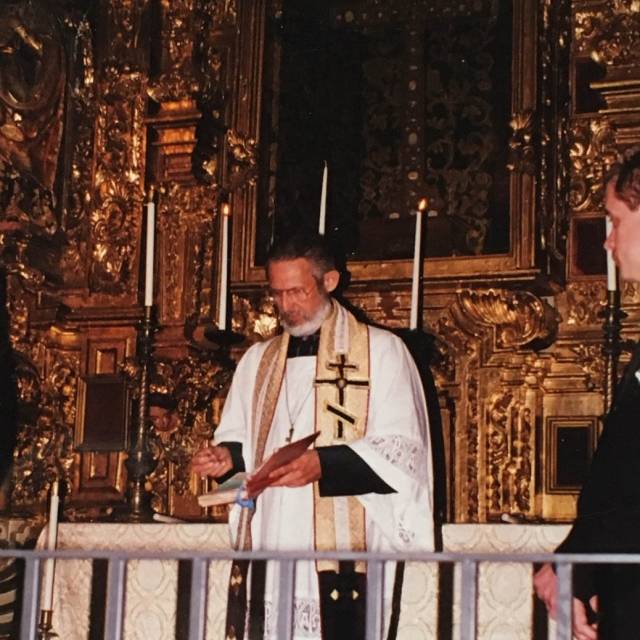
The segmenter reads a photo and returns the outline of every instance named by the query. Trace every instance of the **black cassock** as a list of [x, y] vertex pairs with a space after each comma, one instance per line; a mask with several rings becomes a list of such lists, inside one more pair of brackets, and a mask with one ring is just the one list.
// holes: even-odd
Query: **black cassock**
[[[607, 553], [640, 553], [640, 385], [634, 373], [640, 366], [640, 345], [638, 345], [621, 381], [616, 390], [614, 405], [605, 420], [604, 428], [586, 481], [580, 494], [576, 519], [568, 536], [558, 548], [557, 552], [574, 553], [602, 552]], [[586, 603], [593, 594], [599, 595], [599, 638], [603, 640], [640, 638], [637, 614], [640, 609], [640, 565], [576, 565], [574, 572], [574, 593]]]

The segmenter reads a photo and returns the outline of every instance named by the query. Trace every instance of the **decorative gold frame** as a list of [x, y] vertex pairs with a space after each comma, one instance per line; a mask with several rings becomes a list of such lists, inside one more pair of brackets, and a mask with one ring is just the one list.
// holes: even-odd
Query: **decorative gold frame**
[[[130, 415], [130, 391], [126, 378], [120, 375], [104, 374], [79, 376], [77, 391], [77, 405], [76, 426], [74, 434], [74, 449], [78, 451], [117, 451], [127, 449]], [[101, 440], [91, 433], [90, 424], [98, 414], [101, 422], [110, 421], [121, 426], [112, 439]], [[91, 396], [109, 387], [119, 398], [119, 402], [115, 403], [96, 402]]]
[[580, 485], [571, 486], [558, 484], [558, 466], [557, 447], [558, 433], [561, 428], [587, 429], [589, 433], [588, 448], [589, 463], [595, 450], [599, 431], [599, 418], [595, 416], [577, 417], [562, 417], [555, 416], [546, 418], [545, 425], [546, 450], [545, 461], [545, 475], [546, 493], [551, 494], [578, 495], [581, 489]]
[[[542, 273], [540, 251], [541, 240], [536, 236], [536, 179], [522, 167], [513, 169], [510, 179], [510, 252], [503, 254], [429, 259], [424, 261], [424, 272], [429, 280], [449, 282], [454, 286], [462, 281], [500, 280], [504, 282], [522, 282], [537, 279]], [[530, 53], [538, 49], [539, 21], [538, 4], [533, 0], [516, 0], [513, 5], [513, 34], [512, 145], [524, 153], [524, 145], [537, 144], [544, 134], [531, 123], [536, 121], [538, 75], [537, 70], [538, 58]], [[263, 57], [265, 49], [265, 26], [268, 4], [263, 0], [248, 5], [243, 3], [244, 14], [241, 19], [245, 27], [240, 30], [242, 42], [239, 43], [241, 75], [248, 90], [246, 98], [236, 103], [232, 127], [256, 141], [260, 149], [261, 79], [263, 65], [269, 63]], [[232, 282], [239, 284], [262, 283], [265, 279], [264, 269], [255, 263], [256, 224], [258, 187], [254, 184], [244, 185], [232, 193], [232, 205], [234, 214]], [[350, 262], [349, 267], [353, 281], [398, 281], [409, 279], [411, 275], [411, 259], [398, 260]]]

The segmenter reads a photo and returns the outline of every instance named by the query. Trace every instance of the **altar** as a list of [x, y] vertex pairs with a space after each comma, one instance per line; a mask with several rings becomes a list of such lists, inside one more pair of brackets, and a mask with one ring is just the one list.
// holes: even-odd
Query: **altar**
[[[124, 638], [128, 640], [167, 640], [186, 638], [187, 631], [189, 580], [188, 562], [171, 560], [142, 560], [128, 562], [126, 584]], [[63, 549], [121, 549], [172, 553], [176, 551], [228, 549], [229, 540], [226, 524], [134, 524], [104, 523], [88, 524], [64, 523], [59, 526], [58, 548]], [[531, 565], [516, 563], [483, 563], [479, 570], [478, 637], [484, 640], [531, 640], [534, 602]], [[62, 560], [56, 566], [53, 624], [54, 631], [65, 640], [91, 640], [102, 637], [106, 583], [105, 561]], [[459, 581], [454, 577], [453, 606], [449, 624], [438, 618], [439, 570], [434, 564], [409, 563], [406, 567], [398, 638], [406, 640], [428, 640], [458, 637], [459, 601]], [[493, 525], [446, 525], [443, 530], [445, 550], [458, 552], [527, 553], [551, 551], [566, 536], [567, 526], [497, 524]], [[206, 640], [223, 639], [229, 562], [211, 561], [209, 569]]]

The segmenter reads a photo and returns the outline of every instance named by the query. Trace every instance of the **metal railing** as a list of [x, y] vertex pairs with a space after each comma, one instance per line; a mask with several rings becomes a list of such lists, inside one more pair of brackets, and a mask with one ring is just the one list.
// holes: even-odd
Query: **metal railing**
[[382, 636], [384, 563], [388, 561], [460, 565], [460, 640], [475, 640], [477, 636], [478, 588], [478, 568], [481, 563], [505, 563], [534, 564], [551, 562], [555, 564], [558, 583], [558, 598], [555, 640], [572, 640], [572, 567], [576, 564], [640, 564], [640, 555], [624, 554], [492, 554], [486, 553], [468, 554], [444, 552], [431, 553], [287, 552], [186, 551], [154, 552], [111, 550], [0, 550], [0, 558], [22, 559], [25, 565], [22, 605], [20, 640], [34, 640], [38, 637], [37, 622], [39, 609], [40, 567], [44, 559], [107, 560], [108, 566], [104, 639], [109, 640], [122, 640], [123, 634], [127, 563], [132, 560], [160, 560], [191, 561], [191, 574], [188, 636], [180, 640], [205, 640], [208, 568], [209, 562], [240, 560], [273, 560], [280, 564], [277, 635], [279, 640], [292, 639], [293, 599], [296, 560], [309, 560], [365, 561], [367, 566], [366, 640], [376, 640]]

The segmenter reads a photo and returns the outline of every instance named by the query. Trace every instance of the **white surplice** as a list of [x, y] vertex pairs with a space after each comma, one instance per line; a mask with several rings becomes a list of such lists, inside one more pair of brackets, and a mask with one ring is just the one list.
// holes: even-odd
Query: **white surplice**
[[[390, 494], [368, 494], [357, 496], [365, 508], [367, 548], [372, 551], [428, 551], [433, 549], [433, 484], [427, 413], [422, 385], [412, 357], [400, 339], [387, 331], [370, 326], [370, 392], [366, 437], [348, 444], [395, 492]], [[297, 488], [268, 488], [259, 496], [251, 526], [253, 549], [301, 551], [314, 550], [314, 505], [312, 484]], [[315, 396], [313, 382], [315, 376], [316, 356], [289, 358], [272, 426], [267, 440], [264, 457], [285, 443], [294, 420], [293, 440], [314, 432]], [[241, 443], [247, 471], [254, 469], [254, 444], [251, 440], [251, 415], [257, 367], [268, 342], [253, 345], [239, 362], [215, 437], [216, 442], [235, 441]], [[294, 639], [321, 638], [318, 581], [314, 563], [297, 562], [294, 613]], [[265, 593], [265, 638], [275, 639], [278, 579], [276, 563], [268, 563]], [[388, 624], [394, 565], [390, 565], [385, 573], [386, 628]], [[231, 531], [235, 533], [240, 507], [234, 506], [230, 517]]]

